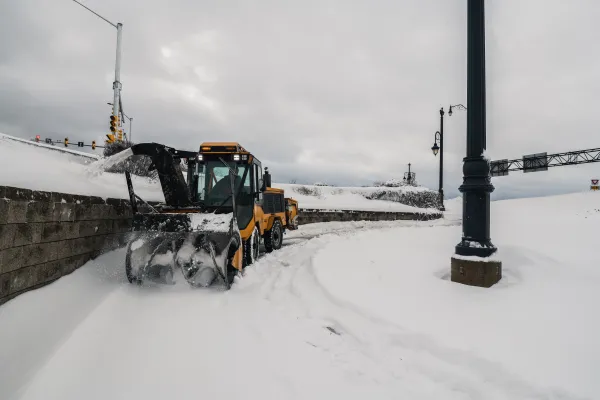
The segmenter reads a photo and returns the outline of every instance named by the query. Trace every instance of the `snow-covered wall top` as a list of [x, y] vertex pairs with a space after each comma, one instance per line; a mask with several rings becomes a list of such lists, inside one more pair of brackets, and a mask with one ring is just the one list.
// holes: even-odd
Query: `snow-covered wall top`
[[[0, 168], [0, 185], [53, 192], [61, 192], [82, 195], [129, 199], [124, 175], [104, 172], [102, 158], [90, 154], [25, 140], [0, 134], [0, 159], [4, 168]], [[395, 187], [339, 187], [284, 184], [273, 183], [273, 187], [283, 188], [287, 197], [292, 197], [298, 200], [301, 209], [346, 210], [403, 212], [434, 212], [432, 201], [428, 200], [436, 193], [422, 187], [405, 186]], [[136, 193], [146, 200], [162, 202], [164, 198], [159, 182], [133, 175], [133, 182]], [[413, 201], [407, 201], [405, 194], [412, 194]]]

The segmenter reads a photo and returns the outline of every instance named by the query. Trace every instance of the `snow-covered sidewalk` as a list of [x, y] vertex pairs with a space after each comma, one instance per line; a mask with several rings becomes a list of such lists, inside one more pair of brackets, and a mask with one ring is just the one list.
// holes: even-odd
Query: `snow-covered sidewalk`
[[598, 261], [598, 241], [600, 237], [600, 196], [591, 192], [544, 198], [492, 202], [492, 239], [499, 249], [497, 256], [503, 263], [503, 279], [489, 290], [456, 284], [449, 281], [450, 258], [461, 235], [461, 226], [426, 229], [391, 229], [360, 233], [331, 243], [314, 256], [313, 265], [318, 282], [332, 298], [359, 314], [383, 321], [398, 331], [396, 339], [391, 336], [387, 348], [390, 354], [396, 353], [405, 360], [419, 360], [425, 353], [444, 359], [456, 371], [467, 365], [474, 368], [473, 374], [456, 383], [456, 389], [470, 394], [472, 398], [492, 398], [503, 393], [509, 398], [571, 398], [575, 395], [590, 398], [600, 397], [600, 313], [596, 312], [600, 301], [600, 272]]

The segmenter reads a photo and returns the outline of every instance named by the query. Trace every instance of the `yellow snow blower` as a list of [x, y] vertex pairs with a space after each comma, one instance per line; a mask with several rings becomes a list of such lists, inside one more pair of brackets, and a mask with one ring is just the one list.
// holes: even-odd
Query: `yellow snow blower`
[[[160, 181], [165, 202], [154, 206], [146, 203], [147, 212], [140, 212], [137, 206], [138, 200], [143, 201], [134, 191], [130, 173], [125, 173], [133, 212], [132, 236], [128, 242], [125, 267], [128, 280], [133, 283], [141, 283], [147, 280], [160, 283], [172, 283], [174, 271], [180, 269], [186, 281], [195, 286], [209, 287], [220, 280], [228, 290], [237, 273], [257, 259], [261, 242], [268, 253], [281, 248], [284, 231], [298, 229], [298, 204], [296, 200], [284, 197], [284, 190], [271, 188], [271, 176], [266, 168], [264, 172], [260, 161], [237, 143], [202, 143], [199, 152], [180, 151], [157, 143], [143, 143], [134, 145], [117, 156], [120, 161], [131, 155], [149, 156], [153, 164], [149, 167], [156, 170]], [[187, 167], [187, 180], [182, 172], [182, 161]]]

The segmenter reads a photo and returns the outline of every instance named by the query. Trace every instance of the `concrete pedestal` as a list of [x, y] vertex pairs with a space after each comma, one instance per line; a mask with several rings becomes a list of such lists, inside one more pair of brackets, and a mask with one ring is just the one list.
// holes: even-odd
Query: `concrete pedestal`
[[500, 281], [502, 274], [502, 264], [500, 261], [480, 260], [470, 260], [452, 257], [451, 260], [451, 281], [468, 285], [488, 288]]

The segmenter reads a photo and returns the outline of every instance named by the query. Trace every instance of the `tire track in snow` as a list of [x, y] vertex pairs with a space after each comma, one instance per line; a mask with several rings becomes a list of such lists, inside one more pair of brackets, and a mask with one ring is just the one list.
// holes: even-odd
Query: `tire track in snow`
[[[576, 399], [567, 393], [548, 389], [539, 389], [521, 379], [500, 365], [468, 352], [442, 346], [423, 334], [414, 333], [403, 327], [370, 315], [359, 307], [335, 297], [320, 282], [315, 273], [313, 259], [318, 252], [326, 247], [329, 241], [356, 234], [355, 227], [350, 230], [343, 228], [305, 236], [305, 240], [289, 245], [277, 253], [267, 255], [248, 271], [248, 278], [253, 274], [260, 275], [250, 287], [257, 286], [261, 297], [274, 305], [285, 304], [285, 312], [293, 312], [301, 323], [310, 326], [314, 332], [322, 333], [328, 326], [341, 334], [329, 341], [317, 336], [309, 338], [307, 345], [331, 354], [340, 367], [349, 369], [358, 376], [367, 376], [378, 384], [391, 385], [396, 391], [404, 392], [412, 398], [427, 397], [435, 393], [435, 397], [511, 399], [515, 398], [538, 399]], [[407, 390], [407, 386], [429, 387], [432, 392], [422, 393]], [[407, 223], [402, 227], [420, 227], [425, 228], [424, 224]], [[363, 227], [359, 230], [386, 229], [394, 227]], [[242, 279], [240, 289], [245, 290], [249, 288]], [[457, 225], [453, 221], [442, 225]]]

